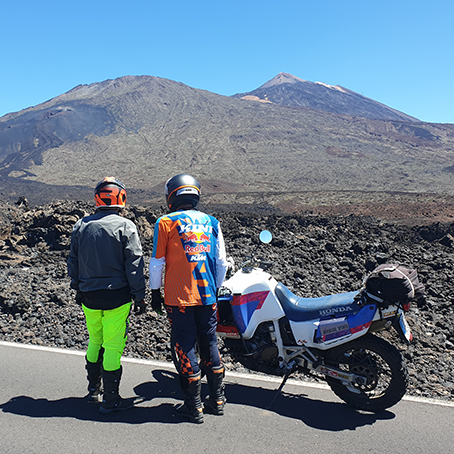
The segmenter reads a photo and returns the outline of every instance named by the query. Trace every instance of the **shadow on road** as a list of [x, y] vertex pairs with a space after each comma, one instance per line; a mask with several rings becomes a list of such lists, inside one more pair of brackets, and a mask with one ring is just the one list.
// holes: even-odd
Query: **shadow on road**
[[[272, 412], [288, 418], [300, 420], [310, 427], [328, 431], [354, 430], [359, 427], [373, 424], [378, 420], [386, 420], [396, 417], [392, 412], [386, 411], [375, 414], [358, 412], [344, 403], [332, 402], [311, 399], [305, 394], [296, 395], [284, 392], [279, 395], [270, 409], [268, 408], [275, 396], [275, 390], [227, 382], [225, 391], [228, 402], [225, 410], [228, 416], [230, 406], [234, 412], [233, 405], [249, 406]], [[54, 400], [43, 398], [36, 399], [28, 396], [17, 396], [0, 405], [2, 412], [37, 418], [73, 418], [81, 420], [104, 422], [116, 422], [132, 424], [155, 423], [173, 424], [182, 422], [174, 413], [174, 403], [162, 403], [155, 406], [139, 405], [130, 411], [120, 412], [107, 416], [99, 415], [97, 404], [87, 404], [86, 398], [78, 397], [71, 397]], [[134, 388], [134, 392], [140, 397], [141, 402], [151, 402], [155, 399], [182, 399], [177, 373], [161, 370], [153, 370], [152, 374], [155, 380], [142, 383]], [[208, 394], [208, 386], [204, 384], [202, 390], [202, 396]]]

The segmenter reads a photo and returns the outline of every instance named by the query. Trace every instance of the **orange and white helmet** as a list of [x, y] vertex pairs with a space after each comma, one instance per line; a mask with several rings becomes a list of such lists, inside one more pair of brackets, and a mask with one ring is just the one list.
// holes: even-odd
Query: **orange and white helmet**
[[96, 207], [101, 209], [106, 208], [124, 208], [126, 204], [126, 200], [127, 196], [125, 187], [119, 180], [114, 177], [105, 177], [102, 181], [98, 183], [95, 189], [94, 199], [96, 203]]

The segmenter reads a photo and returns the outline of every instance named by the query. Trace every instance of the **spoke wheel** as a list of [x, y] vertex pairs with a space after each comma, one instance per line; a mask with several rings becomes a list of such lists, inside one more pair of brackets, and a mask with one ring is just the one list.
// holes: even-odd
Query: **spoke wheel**
[[338, 380], [328, 377], [326, 379], [331, 388], [336, 395], [354, 408], [373, 412], [377, 412], [394, 405], [401, 400], [408, 386], [408, 373], [406, 365], [400, 353], [395, 347], [384, 340], [369, 334], [358, 339], [333, 349], [327, 356], [326, 360], [327, 364], [337, 367], [342, 371], [360, 376], [362, 380], [352, 384], [353, 389], [349, 389]]

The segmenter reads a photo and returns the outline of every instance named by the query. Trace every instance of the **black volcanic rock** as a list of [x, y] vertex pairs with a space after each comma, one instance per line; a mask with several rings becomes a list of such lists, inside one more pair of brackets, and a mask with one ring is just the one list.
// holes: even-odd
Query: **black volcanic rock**
[[300, 79], [290, 74], [281, 73], [258, 88], [250, 92], [232, 95], [233, 97], [260, 101], [270, 102], [281, 105], [303, 107], [320, 110], [337, 114], [363, 117], [371, 119], [416, 121], [420, 122], [416, 118], [382, 104], [338, 85], [334, 86], [319, 82], [311, 82]]
[[[410, 376], [409, 394], [453, 400], [454, 396], [452, 373], [454, 366], [454, 314], [453, 310], [454, 278], [454, 223], [407, 227], [385, 222], [369, 216], [262, 215], [236, 212], [217, 213], [222, 225], [228, 253], [240, 264], [245, 256], [254, 251], [273, 262], [272, 274], [298, 295], [313, 297], [359, 289], [365, 276], [380, 262], [399, 262], [418, 270], [420, 281], [426, 286], [426, 298], [412, 304], [408, 319], [415, 339], [409, 347], [403, 345], [392, 331], [379, 332], [401, 350], [408, 364]], [[66, 268], [72, 225], [81, 217], [93, 210], [93, 204], [60, 201], [30, 209], [24, 199], [16, 205], [0, 204], [0, 340], [74, 349], [86, 349], [88, 339], [82, 310], [74, 301], [74, 293], [70, 288]], [[130, 316], [131, 323], [125, 355], [170, 361], [169, 326], [166, 318], [149, 310], [142, 317]], [[146, 261], [150, 258], [154, 222], [164, 211], [143, 206], [130, 206], [124, 214], [138, 225]], [[268, 228], [275, 236], [269, 245], [258, 245], [259, 231]], [[243, 370], [232, 359], [221, 343], [221, 351], [228, 370]]]

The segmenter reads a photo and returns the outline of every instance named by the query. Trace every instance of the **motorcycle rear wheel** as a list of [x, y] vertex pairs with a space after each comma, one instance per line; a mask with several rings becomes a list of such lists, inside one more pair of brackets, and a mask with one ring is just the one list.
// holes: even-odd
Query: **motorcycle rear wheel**
[[368, 334], [358, 339], [335, 348], [326, 356], [326, 362], [346, 372], [352, 373], [365, 377], [365, 384], [351, 384], [359, 393], [351, 391], [338, 380], [329, 377], [325, 378], [333, 392], [341, 399], [356, 409], [374, 412], [379, 412], [396, 404], [402, 399], [408, 387], [409, 379], [407, 367], [401, 354], [395, 347], [383, 339], [370, 334]]

